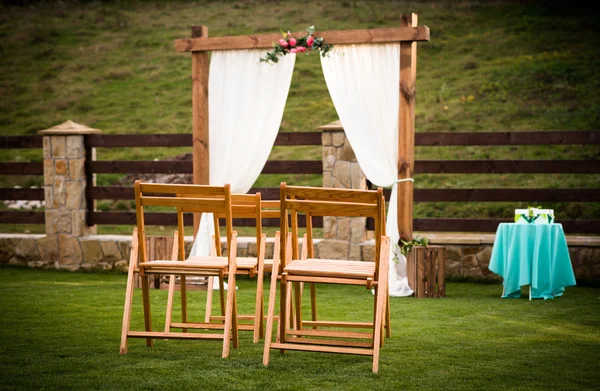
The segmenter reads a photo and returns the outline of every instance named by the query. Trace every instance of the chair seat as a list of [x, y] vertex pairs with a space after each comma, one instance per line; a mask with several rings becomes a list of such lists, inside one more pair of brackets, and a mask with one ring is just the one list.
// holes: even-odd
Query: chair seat
[[343, 260], [319, 259], [308, 259], [304, 260], [294, 260], [284, 268], [284, 271], [291, 275], [313, 276], [346, 278], [359, 279], [373, 278], [375, 274], [375, 262], [370, 262]]
[[258, 259], [254, 257], [237, 257], [236, 260], [237, 269], [248, 270], [257, 268], [258, 263]]
[[271, 271], [273, 267], [273, 259], [264, 259], [264, 267], [265, 271]]
[[172, 267], [180, 269], [224, 269], [228, 267], [228, 257], [223, 257], [207, 256], [205, 257], [193, 256], [184, 261], [157, 260], [144, 262], [140, 263], [140, 267], [147, 269], [158, 268]]

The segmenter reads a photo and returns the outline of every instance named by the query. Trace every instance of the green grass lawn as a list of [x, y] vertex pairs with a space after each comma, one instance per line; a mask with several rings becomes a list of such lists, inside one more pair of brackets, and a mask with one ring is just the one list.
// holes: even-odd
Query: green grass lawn
[[[262, 343], [253, 344], [249, 332], [241, 333], [241, 346], [227, 359], [220, 359], [221, 343], [214, 341], [156, 341], [154, 349], [148, 349], [142, 339], [130, 340], [128, 355], [118, 355], [126, 277], [118, 274], [90, 274], [32, 270], [1, 267], [0, 274], [0, 389], [171, 389], [186, 390], [267, 389], [323, 390], [410, 389], [433, 390], [461, 389], [498, 390], [598, 389], [600, 378], [600, 290], [581, 286], [568, 288], [564, 296], [551, 301], [500, 300], [502, 285], [455, 283], [447, 283], [447, 298], [441, 299], [393, 298], [392, 305], [393, 337], [387, 341], [381, 353], [380, 374], [373, 375], [368, 357], [297, 352], [289, 352], [284, 356], [273, 350], [270, 367], [262, 367]], [[318, 286], [321, 316], [340, 319], [350, 312], [356, 317], [368, 319], [372, 305], [372, 295], [363, 288]], [[155, 328], [162, 328], [166, 291], [151, 291]], [[253, 281], [240, 280], [238, 298], [241, 311], [247, 310], [252, 299]], [[204, 292], [192, 291], [190, 295], [191, 313], [200, 316], [204, 307]], [[140, 291], [136, 290], [132, 324], [139, 329], [143, 327]]]

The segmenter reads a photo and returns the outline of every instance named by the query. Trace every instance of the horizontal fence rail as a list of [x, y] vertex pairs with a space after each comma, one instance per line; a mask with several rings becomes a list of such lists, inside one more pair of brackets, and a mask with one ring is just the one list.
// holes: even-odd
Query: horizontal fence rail
[[[448, 160], [421, 160], [415, 162], [415, 174], [487, 174], [530, 173], [549, 174], [560, 173], [595, 173], [600, 172], [600, 161], [580, 160], [567, 160], [563, 161], [551, 160], [497, 160], [493, 161], [483, 160], [464, 160], [460, 161]], [[99, 174], [111, 174], [120, 173], [139, 174], [143, 173], [152, 174], [191, 174], [193, 170], [192, 161], [174, 161], [165, 160], [161, 161], [93, 161], [89, 163], [91, 172]], [[267, 161], [261, 174], [322, 174], [322, 162], [318, 160], [278, 160], [276, 161]]]
[[45, 212], [25, 211], [0, 211], [0, 224], [10, 224], [14, 223], [19, 224], [45, 224]]
[[[90, 147], [101, 148], [143, 147], [192, 147], [192, 134], [145, 134], [115, 135], [91, 134], [86, 137], [86, 142]], [[317, 132], [291, 132], [289, 133], [279, 133], [276, 138], [274, 145], [280, 146], [317, 145], [321, 145], [321, 133]]]
[[[535, 202], [600, 202], [600, 189], [524, 189], [490, 188], [488, 189], [414, 189], [414, 202]], [[93, 199], [134, 200], [134, 191], [132, 187], [87, 187], [86, 192], [87, 196]], [[260, 192], [263, 199], [270, 200], [279, 200], [279, 188], [251, 188], [248, 193], [252, 194]], [[389, 201], [391, 189], [384, 189], [384, 197]]]
[[[122, 225], [136, 225], [136, 212], [88, 212], [88, 219], [92, 225], [99, 224]], [[144, 212], [144, 224], [158, 226], [177, 226], [177, 213]], [[250, 218], [233, 218], [234, 226], [255, 226], [257, 220]], [[273, 218], [266, 218], [262, 220], [263, 227], [280, 227], [280, 220]], [[323, 217], [313, 217], [313, 227], [319, 228], [323, 227]], [[194, 223], [192, 214], [184, 214], [184, 224], [190, 226]], [[298, 215], [298, 224], [302, 227], [306, 227], [306, 219], [304, 215]], [[225, 226], [225, 219], [220, 219], [222, 226]]]
[[[100, 174], [113, 174], [117, 173], [140, 174], [193, 174], [193, 166], [191, 161], [172, 161], [164, 160], [162, 161], [93, 161], [89, 163], [89, 168], [91, 173]], [[321, 160], [314, 160], [296, 161], [279, 160], [275, 161], [267, 161], [263, 169], [262, 174], [322, 174], [322, 164]]]
[[505, 146], [528, 145], [549, 145], [600, 144], [600, 131], [536, 131], [532, 132], [437, 132], [415, 133], [415, 146]]
[[31, 135], [29, 136], [0, 136], [0, 149], [34, 149], [43, 147], [43, 136], [39, 135]]
[[467, 174], [494, 174], [517, 173], [536, 173], [543, 174], [566, 173], [596, 173], [600, 172], [600, 161], [586, 160], [487, 160], [426, 160], [415, 161], [415, 173], [420, 174], [454, 174], [458, 173]]
[[6, 162], [0, 162], [0, 175], [43, 175], [43, 163], [39, 162], [30, 162], [26, 163], [16, 162], [4, 163]]
[[[596, 202], [600, 201], [600, 189], [513, 189], [501, 188], [495, 189], [414, 189], [414, 202], [520, 202]], [[389, 200], [391, 190], [384, 189], [385, 200]]]
[[[515, 220], [501, 219], [486, 219], [464, 218], [417, 218], [413, 219], [414, 231], [466, 232], [495, 232], [500, 223], [511, 223]], [[586, 232], [584, 233], [600, 234], [600, 224], [599, 220], [574, 220], [561, 220], [556, 222], [561, 224], [566, 232], [573, 233]], [[372, 219], [367, 219], [367, 228], [374, 231], [374, 223]]]
[[38, 200], [40, 201], [44, 200], [44, 188], [0, 188], [0, 200]]
[[[417, 160], [415, 164], [415, 174], [504, 174], [533, 173], [542, 174], [571, 173], [592, 174], [600, 172], [600, 161], [586, 160], [567, 160], [563, 161], [551, 160], [497, 160], [493, 161], [483, 160], [460, 161], [446, 160]], [[138, 174], [192, 174], [192, 161], [166, 161], [95, 161], [89, 162], [89, 169], [91, 173], [102, 174], [115, 174], [119, 173]], [[268, 161], [263, 169], [262, 174], [322, 174], [322, 164], [320, 160], [306, 160], [288, 161], [283, 160], [279, 161]], [[43, 175], [43, 163], [0, 163], [0, 174], [5, 175]]]

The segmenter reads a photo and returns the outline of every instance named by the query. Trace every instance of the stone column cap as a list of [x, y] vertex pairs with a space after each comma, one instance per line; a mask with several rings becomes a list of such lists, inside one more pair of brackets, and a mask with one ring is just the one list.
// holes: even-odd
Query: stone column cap
[[317, 130], [330, 131], [343, 131], [344, 129], [342, 123], [341, 125], [341, 120], [337, 119], [339, 120], [332, 122], [328, 124], [317, 127]]
[[101, 130], [97, 129], [90, 128], [84, 125], [79, 124], [71, 120], [67, 120], [67, 121], [61, 124], [55, 126], [48, 129], [38, 131], [37, 134], [48, 135], [67, 135], [90, 134], [97, 134], [102, 132]]

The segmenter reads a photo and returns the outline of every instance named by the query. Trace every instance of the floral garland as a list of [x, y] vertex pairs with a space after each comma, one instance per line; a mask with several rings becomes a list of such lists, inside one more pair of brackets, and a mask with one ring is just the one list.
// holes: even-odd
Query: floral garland
[[305, 36], [300, 38], [294, 38], [289, 31], [287, 33], [283, 33], [283, 38], [278, 41], [273, 43], [274, 50], [272, 52], [268, 52], [265, 57], [260, 59], [260, 62], [273, 63], [277, 63], [279, 60], [278, 56], [284, 56], [290, 53], [297, 53], [308, 52], [314, 49], [318, 49], [322, 57], [326, 57], [333, 47], [332, 45], [325, 43], [322, 37], [313, 37], [315, 30], [315, 26], [310, 26], [305, 30], [309, 33]]

